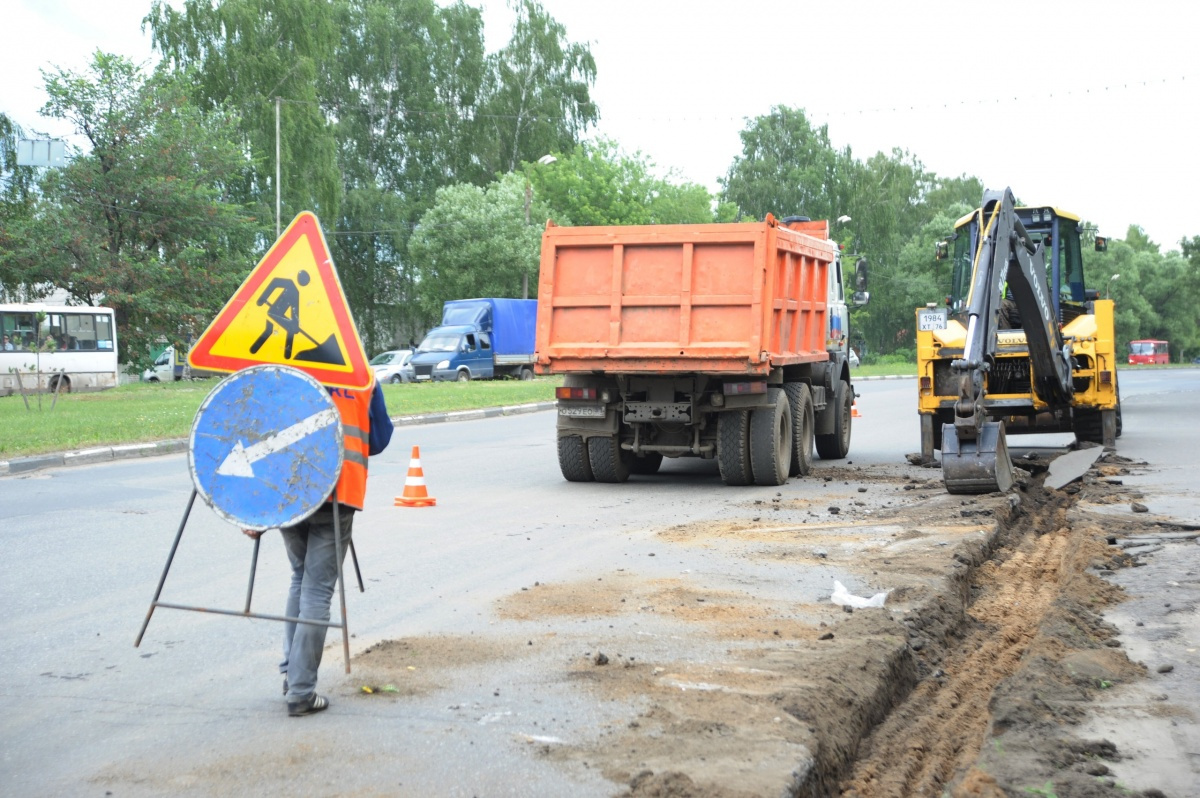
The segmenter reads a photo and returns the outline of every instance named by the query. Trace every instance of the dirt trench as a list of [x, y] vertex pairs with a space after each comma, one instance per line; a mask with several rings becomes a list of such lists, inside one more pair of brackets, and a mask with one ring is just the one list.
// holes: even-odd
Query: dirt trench
[[[792, 658], [781, 652], [763, 655], [763, 667], [778, 676], [771, 690], [742, 684], [717, 701], [695, 697], [689, 707], [670, 695], [658, 698], [645, 718], [660, 755], [646, 762], [644, 728], [633, 729], [604, 748], [589, 747], [588, 756], [650, 764], [631, 778], [626, 798], [669, 796], [719, 798], [775, 794], [869, 798], [1031, 795], [1078, 796], [1139, 795], [1107, 777], [1107, 763], [1122, 755], [1107, 739], [1079, 739], [1071, 733], [1088, 703], [1099, 692], [1144, 676], [1144, 668], [1128, 660], [1099, 614], [1123, 595], [1100, 574], [1136, 563], [1109, 543], [1114, 534], [1135, 533], [1142, 525], [1128, 523], [1119, 531], [1073, 517], [1071, 511], [1081, 499], [1100, 504], [1135, 500], [1109, 477], [1128, 469], [1128, 461], [1110, 454], [1098, 462], [1082, 481], [1060, 492], [1044, 489], [1038, 476], [1020, 486], [1020, 501], [1007, 507], [994, 496], [990, 509], [917, 511], [926, 523], [949, 523], [954, 515], [993, 514], [999, 523], [991, 539], [961, 541], [953, 556], [962, 567], [941, 594], [913, 591], [915, 611], [897, 624], [871, 610], [830, 626], [840, 645], [822, 650], [819, 642]], [[748, 778], [723, 778], [688, 755], [700, 749], [719, 763], [731, 740], [746, 735], [747, 724], [719, 720], [764, 715], [764, 710], [801, 726], [791, 742], [812, 755], [780, 793]], [[775, 757], [779, 737], [766, 732], [756, 741], [765, 762]], [[893, 556], [883, 562], [894, 569], [908, 567]], [[900, 647], [892, 646], [898, 628], [902, 635]], [[676, 766], [667, 766], [667, 754], [677, 757]], [[619, 768], [610, 769], [611, 777], [627, 775]], [[653, 696], [653, 682], [642, 685]]]
[[[1121, 752], [1107, 739], [1081, 739], [1072, 732], [1089, 701], [1101, 691], [1144, 677], [1144, 669], [1127, 658], [1099, 613], [1123, 596], [1103, 575], [1137, 562], [1109, 541], [1147, 525], [1126, 520], [1119, 529], [1073, 511], [1081, 501], [1101, 505], [1137, 500], [1116, 477], [1140, 466], [1109, 453], [1063, 492], [1043, 489], [1040, 477], [1026, 478], [1015, 492], [967, 499], [945, 495], [936, 471], [890, 467], [827, 470], [825, 483], [844, 494], [835, 507], [827, 501], [785, 496], [746, 505], [745, 519], [686, 524], [653, 533], [664, 546], [695, 548], [723, 563], [749, 563], [740, 580], [690, 574], [665, 579], [625, 568], [575, 583], [537, 583], [497, 602], [491, 639], [406, 639], [365, 652], [359, 663], [382, 684], [407, 680], [414, 696], [437, 692], [476, 663], [520, 660], [563, 692], [586, 697], [612, 717], [585, 734], [528, 734], [529, 756], [601, 773], [623, 798], [745, 798], [755, 796], [878, 798], [1027, 795], [1083, 796], [1134, 795], [1105, 774]], [[824, 599], [798, 603], [794, 587], [764, 579], [759, 572], [789, 572], [793, 564], [853, 576], [860, 587], [890, 589], [886, 608], [848, 611]], [[550, 719], [530, 715], [543, 730]]]
[[[1071, 732], [1089, 701], [1101, 691], [1143, 677], [1145, 669], [1129, 660], [1100, 615], [1105, 606], [1122, 600], [1122, 591], [1104, 580], [1102, 573], [1136, 563], [1110, 544], [1115, 530], [1071, 517], [1070, 510], [1083, 498], [1102, 504], [1135, 499], [1106, 478], [1127, 470], [1129, 461], [1109, 454], [1066, 492], [1044, 490], [1037, 482], [1026, 486], [1021, 500], [1026, 510], [1000, 535], [1000, 548], [971, 577], [972, 600], [958, 642], [920, 654], [924, 678], [902, 704], [862, 742], [857, 759], [838, 789], [845, 798], [901, 798], [905, 796], [998, 796], [1011, 795], [1078, 796], [1138, 795], [1108, 778], [1106, 763], [1122, 756], [1110, 741], [1079, 739]], [[1127, 524], [1122, 533], [1136, 532], [1143, 525]]]

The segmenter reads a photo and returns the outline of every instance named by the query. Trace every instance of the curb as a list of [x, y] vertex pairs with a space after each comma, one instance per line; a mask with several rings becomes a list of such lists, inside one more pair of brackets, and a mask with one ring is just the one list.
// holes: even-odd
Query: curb
[[[0, 477], [31, 473], [49, 468], [91, 464], [142, 457], [151, 457], [188, 451], [189, 439], [171, 439], [163, 441], [102, 447], [73, 451], [45, 454], [0, 461]], [[555, 401], [461, 411], [392, 417], [393, 424], [398, 427], [435, 423], [465, 421], [538, 412], [555, 407]]]
[[[171, 439], [163, 441], [115, 446], [37, 455], [9, 460], [0, 460], [0, 477], [34, 472], [49, 468], [91, 464], [140, 457], [150, 457], [187, 451], [189, 439]], [[409, 416], [395, 416], [391, 419], [396, 427], [474, 420], [544, 411], [555, 407], [555, 401], [461, 411], [456, 411]], [[916, 375], [885, 375], [858, 377], [855, 381], [914, 379]]]

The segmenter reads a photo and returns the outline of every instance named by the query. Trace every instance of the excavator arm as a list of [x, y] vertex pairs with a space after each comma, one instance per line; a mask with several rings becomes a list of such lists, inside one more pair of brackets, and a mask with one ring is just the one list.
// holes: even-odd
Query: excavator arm
[[1003, 421], [991, 421], [986, 408], [985, 374], [990, 368], [997, 348], [1001, 306], [1006, 283], [1021, 316], [1031, 363], [1032, 387], [1038, 398], [1053, 408], [1067, 406], [1073, 395], [1070, 349], [1064, 343], [1047, 290], [1043, 244], [1034, 243], [1016, 213], [1011, 188], [985, 192], [981, 209], [981, 230], [975, 255], [967, 311], [967, 334], [962, 358], [953, 361], [951, 367], [959, 376], [959, 395], [955, 407], [954, 423], [943, 427], [943, 478], [949, 493], [980, 493], [1007, 490], [1013, 483], [1012, 465], [1007, 452]]

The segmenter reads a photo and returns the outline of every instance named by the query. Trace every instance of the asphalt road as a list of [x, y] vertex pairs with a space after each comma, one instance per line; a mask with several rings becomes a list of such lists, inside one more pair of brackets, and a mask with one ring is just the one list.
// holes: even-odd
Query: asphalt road
[[[482, 665], [417, 701], [374, 703], [353, 698], [360, 674], [344, 675], [337, 632], [331, 632], [320, 688], [334, 696], [334, 707], [318, 721], [287, 719], [276, 673], [280, 628], [276, 623], [160, 609], [139, 649], [133, 646], [191, 491], [185, 455], [174, 455], [0, 477], [0, 514], [5, 556], [0, 586], [3, 688], [6, 716], [0, 736], [0, 784], [8, 795], [295, 794], [332, 794], [345, 792], [456, 795], [611, 794], [615, 786], [589, 769], [530, 757], [520, 738], [587, 733], [612, 719], [604, 706], [582, 700], [567, 684], [531, 673], [520, 659]], [[552, 412], [398, 429], [389, 451], [372, 460], [367, 510], [356, 519], [355, 538], [368, 592], [347, 592], [353, 655], [382, 640], [423, 635], [482, 636], [495, 626], [494, 604], [538, 582], [580, 582], [637, 563], [638, 571], [665, 577], [718, 567], [701, 551], [668, 555], [650, 531], [689, 521], [726, 518], [733, 506], [775, 497], [777, 488], [726, 489], [711, 461], [667, 462], [660, 475], [619, 486], [565, 483], [556, 466]], [[245, 600], [252, 545], [200, 502], [189, 519], [162, 600], [239, 610]], [[856, 465], [895, 464], [919, 448], [911, 380], [861, 382], [850, 460]], [[756, 589], [828, 599], [828, 572], [776, 574], [758, 562], [707, 575], [713, 583], [753, 583]], [[1182, 392], [1197, 393], [1200, 371], [1123, 373], [1127, 439], [1138, 429], [1133, 408]], [[253, 609], [272, 613], [280, 611], [287, 578], [279, 537], [268, 535], [258, 565]], [[419, 445], [429, 493], [438, 499], [437, 508], [396, 508], [413, 445]], [[828, 488], [817, 476], [787, 484], [788, 496], [816, 496]], [[581, 620], [574, 648], [603, 632]], [[565, 648], [547, 651], [550, 658], [584, 653]], [[1200, 445], [1193, 427], [1183, 456]], [[1192, 473], [1180, 471], [1181, 487], [1194, 486]]]

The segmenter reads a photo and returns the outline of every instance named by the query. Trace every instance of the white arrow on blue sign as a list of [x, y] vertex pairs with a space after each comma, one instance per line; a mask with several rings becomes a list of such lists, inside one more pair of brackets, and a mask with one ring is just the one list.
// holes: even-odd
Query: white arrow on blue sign
[[294, 368], [264, 364], [239, 371], [222, 380], [203, 402], [194, 420], [189, 449], [189, 467], [198, 493], [222, 518], [242, 528], [260, 530], [293, 525], [315, 512], [330, 496], [339, 477], [343, 458], [343, 432], [338, 411], [326, 389], [312, 377]]

